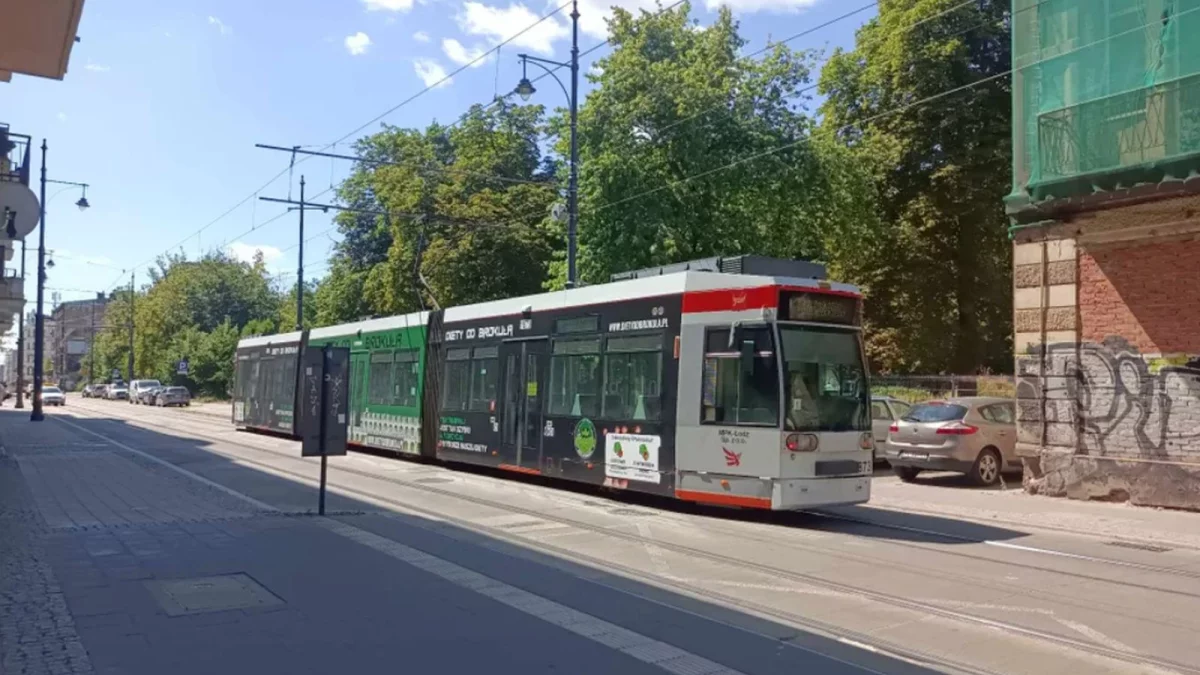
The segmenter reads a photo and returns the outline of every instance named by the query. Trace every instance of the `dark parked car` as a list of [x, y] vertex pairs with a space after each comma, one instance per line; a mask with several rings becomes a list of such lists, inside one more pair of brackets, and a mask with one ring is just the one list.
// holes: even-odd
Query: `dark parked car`
[[190, 406], [190, 393], [186, 387], [177, 386], [159, 388], [154, 400], [154, 404], [161, 407], [176, 406]]

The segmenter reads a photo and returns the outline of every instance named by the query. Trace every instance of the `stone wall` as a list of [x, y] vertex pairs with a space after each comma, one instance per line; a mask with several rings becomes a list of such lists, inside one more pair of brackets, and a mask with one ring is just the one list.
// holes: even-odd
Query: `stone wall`
[[1170, 237], [1121, 237], [1119, 228], [1092, 225], [1040, 233], [1040, 239], [1023, 238], [1014, 247], [1014, 314], [1018, 410], [1018, 451], [1026, 466], [1025, 485], [1030, 492], [1087, 499], [1128, 500], [1138, 504], [1200, 509], [1200, 240], [1174, 228]]

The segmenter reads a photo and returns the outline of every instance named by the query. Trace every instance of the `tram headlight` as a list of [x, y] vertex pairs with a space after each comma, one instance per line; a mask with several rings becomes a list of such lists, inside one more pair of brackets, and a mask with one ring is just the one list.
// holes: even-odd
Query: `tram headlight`
[[813, 434], [789, 434], [786, 438], [785, 443], [786, 449], [790, 452], [812, 452], [816, 450], [820, 441], [817, 436]]

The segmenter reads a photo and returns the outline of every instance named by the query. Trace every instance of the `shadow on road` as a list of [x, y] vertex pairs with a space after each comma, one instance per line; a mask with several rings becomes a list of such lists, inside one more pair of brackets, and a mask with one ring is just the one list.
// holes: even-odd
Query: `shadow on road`
[[[870, 672], [924, 675], [965, 666], [914, 652], [903, 645], [875, 644], [884, 651], [867, 650], [804, 627], [807, 617], [791, 616], [788, 624], [764, 618], [760, 610], [753, 614], [723, 601], [719, 604], [676, 592], [635, 574], [615, 574], [595, 561], [587, 562], [550, 553], [458, 525], [449, 520], [381, 509], [378, 505], [356, 499], [330, 487], [327, 509], [341, 522], [367, 530], [625, 628], [664, 641], [708, 659], [745, 672], [791, 675], [797, 672], [844, 674]], [[61, 419], [100, 434], [228, 488], [290, 511], [315, 509], [317, 497], [314, 487], [209, 450], [216, 442], [165, 434], [120, 420], [73, 416], [69, 407], [47, 416], [46, 424], [70, 430], [79, 452], [133, 453], [111, 446], [97, 446], [97, 438], [65, 424]], [[863, 525], [840, 522], [812, 514], [721, 511], [637, 495], [615, 495], [613, 502], [733, 519], [742, 519], [788, 527], [809, 527], [850, 531]], [[340, 578], [336, 569], [326, 569], [315, 577], [337, 587], [339, 594], [356, 594], [365, 607], [386, 607], [392, 616], [380, 618], [397, 628], [422, 619], [394, 587], [372, 587], [352, 578]], [[193, 625], [179, 623], [176, 660], [180, 663], [199, 658], [220, 660], [221, 645], [203, 643], [187, 636]], [[148, 672], [134, 663], [94, 663], [99, 672]], [[945, 528], [951, 520], [921, 516], [903, 521], [914, 527]], [[0, 433], [11, 430], [13, 424], [30, 424], [15, 411], [0, 411]], [[563, 638], [564, 632], [547, 623], [543, 635], [529, 635], [528, 645]], [[378, 554], [379, 562], [404, 575], [421, 575], [420, 571]], [[992, 528], [976, 533], [991, 538], [1012, 537], [1020, 534]], [[946, 543], [946, 539], [894, 532], [888, 536]], [[388, 658], [398, 664], [405, 659], [399, 641]], [[313, 559], [330, 560], [330, 551], [313, 551]], [[79, 629], [86, 645], [92, 628]], [[454, 635], [457, 626], [445, 626], [447, 636]], [[336, 622], [339, 616], [321, 617], [322, 621]], [[318, 464], [309, 462], [315, 479]], [[237, 672], [235, 667], [209, 672]], [[361, 546], [345, 539], [346, 547]], [[366, 552], [345, 550], [357, 556]]]

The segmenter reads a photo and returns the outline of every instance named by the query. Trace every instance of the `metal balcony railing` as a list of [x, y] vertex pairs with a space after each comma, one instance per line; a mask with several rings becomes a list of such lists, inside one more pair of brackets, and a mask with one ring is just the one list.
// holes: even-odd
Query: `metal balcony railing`
[[30, 136], [12, 133], [6, 125], [0, 123], [0, 181], [18, 182], [28, 187], [30, 181], [30, 156], [32, 141]]
[[1120, 93], [1041, 114], [1038, 119], [1038, 139], [1042, 181], [1071, 177], [1174, 160], [1185, 156], [1200, 154], [1200, 74], [1162, 84]]

